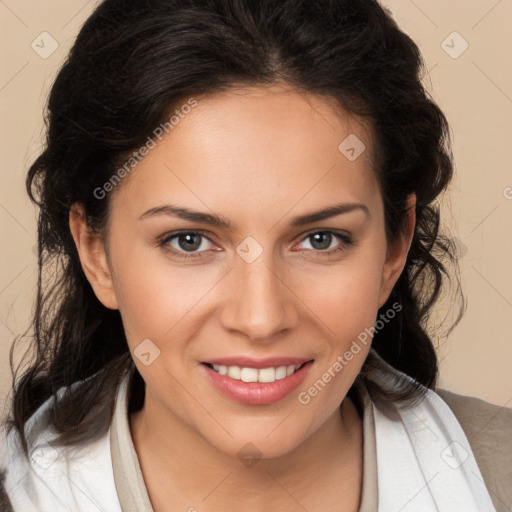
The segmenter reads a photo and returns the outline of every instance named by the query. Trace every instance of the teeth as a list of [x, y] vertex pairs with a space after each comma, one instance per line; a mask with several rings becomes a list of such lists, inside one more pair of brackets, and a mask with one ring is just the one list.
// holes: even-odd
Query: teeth
[[276, 379], [282, 379], [286, 377], [287, 375], [287, 368], [286, 366], [283, 366], [276, 368]]
[[260, 369], [257, 371], [258, 377], [258, 381], [261, 382], [274, 382], [276, 379], [276, 369], [274, 368], [263, 368], [265, 369]]
[[259, 373], [258, 369], [250, 368], [242, 368], [240, 372], [240, 379], [245, 382], [258, 382], [258, 373]]
[[276, 367], [272, 367], [259, 369], [245, 367], [218, 365], [212, 365], [214, 370], [222, 375], [226, 375], [236, 380], [240, 380], [244, 382], [251, 382], [270, 383], [284, 378], [294, 373], [302, 365], [292, 365]]
[[228, 369], [227, 375], [232, 378], [237, 380], [241, 380], [241, 371], [240, 367], [236, 366], [229, 366]]

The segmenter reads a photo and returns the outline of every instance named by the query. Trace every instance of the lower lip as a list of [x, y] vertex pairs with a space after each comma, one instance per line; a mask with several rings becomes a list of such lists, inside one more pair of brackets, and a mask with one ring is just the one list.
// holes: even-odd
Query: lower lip
[[207, 376], [216, 388], [229, 398], [237, 402], [252, 405], [267, 405], [279, 401], [287, 396], [302, 384], [308, 373], [314, 361], [309, 361], [291, 375], [271, 383], [247, 382], [237, 380], [221, 374], [204, 364], [199, 365], [206, 371]]

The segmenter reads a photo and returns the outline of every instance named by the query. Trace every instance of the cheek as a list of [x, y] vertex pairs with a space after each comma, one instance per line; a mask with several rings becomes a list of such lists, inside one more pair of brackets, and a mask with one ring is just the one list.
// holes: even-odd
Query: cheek
[[304, 273], [296, 282], [296, 286], [301, 290], [298, 294], [306, 305], [326, 327], [327, 335], [336, 339], [346, 339], [351, 336], [355, 336], [365, 328], [374, 324], [377, 313], [382, 272], [378, 257], [362, 258], [354, 258], [336, 266], [327, 267], [315, 272]]
[[[316, 420], [319, 424], [337, 408], [358, 374], [371, 347], [371, 338], [369, 329], [374, 326], [378, 310], [380, 282], [379, 266], [376, 259], [367, 262], [339, 267], [315, 276], [310, 276], [302, 282], [303, 291], [308, 290], [306, 305], [315, 315], [308, 313], [315, 323], [314, 329], [322, 329], [325, 336], [322, 344], [315, 345], [318, 357], [318, 364], [315, 374], [311, 376], [307, 385], [301, 389], [298, 399], [301, 404], [311, 404], [318, 412]], [[324, 387], [330, 391], [323, 393]]]
[[222, 269], [205, 266], [184, 267], [180, 268], [166, 260], [161, 254], [157, 255], [155, 250], [150, 251], [134, 249], [128, 253], [122, 254], [116, 259], [115, 288], [121, 314], [130, 346], [146, 338], [154, 339], [156, 343], [162, 343], [171, 336], [186, 322], [186, 318], [192, 316], [194, 311], [208, 293], [222, 277]]

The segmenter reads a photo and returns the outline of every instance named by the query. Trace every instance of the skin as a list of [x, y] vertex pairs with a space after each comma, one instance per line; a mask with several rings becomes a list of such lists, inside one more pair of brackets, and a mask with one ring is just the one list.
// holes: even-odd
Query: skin
[[[90, 234], [78, 204], [70, 212], [70, 226], [85, 272], [97, 296], [106, 307], [120, 309], [131, 354], [144, 339], [150, 339], [161, 353], [148, 367], [134, 356], [134, 362], [147, 385], [144, 408], [130, 417], [132, 435], [150, 498], [155, 510], [230, 510], [243, 504], [243, 510], [337, 510], [358, 511], [361, 493], [362, 471], [362, 423], [352, 402], [345, 395], [359, 372], [371, 345], [367, 345], [306, 405], [299, 403], [298, 394], [310, 388], [375, 320], [404, 267], [414, 228], [414, 194], [409, 199], [408, 230], [391, 244], [386, 244], [383, 202], [373, 171], [371, 129], [324, 98], [298, 92], [281, 83], [268, 87], [250, 87], [198, 98], [198, 104], [144, 159], [111, 195], [111, 212], [104, 237]], [[200, 362], [216, 357], [244, 354], [258, 358], [270, 356], [297, 356], [315, 360], [305, 382], [287, 397], [270, 405], [245, 405], [226, 398], [204, 377]], [[231, 229], [189, 221], [165, 214], [141, 217], [148, 209], [170, 204], [220, 216], [233, 224]], [[298, 227], [290, 226], [292, 218], [343, 202], [367, 205], [369, 216], [360, 209]], [[162, 245], [160, 240], [180, 230], [202, 230], [207, 236], [189, 260], [178, 259], [168, 248], [187, 254], [187, 246], [176, 237]], [[367, 148], [355, 161], [349, 161], [337, 148], [349, 134], [355, 134]], [[249, 264], [235, 250], [248, 235], [255, 239], [264, 252]], [[354, 244], [347, 244], [333, 235], [326, 250], [309, 235], [317, 230], [351, 235]], [[261, 458], [250, 468], [236, 455], [248, 442]], [[329, 256], [321, 253], [340, 247], [344, 249]]]

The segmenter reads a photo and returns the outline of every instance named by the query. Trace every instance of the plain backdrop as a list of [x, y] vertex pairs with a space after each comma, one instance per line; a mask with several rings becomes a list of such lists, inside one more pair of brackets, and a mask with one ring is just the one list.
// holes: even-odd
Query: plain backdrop
[[[435, 338], [441, 362], [440, 386], [459, 393], [476, 396], [505, 407], [512, 406], [512, 196], [512, 84], [511, 47], [512, 0], [384, 0], [399, 24], [421, 48], [429, 73], [425, 78], [425, 85], [445, 113], [451, 125], [456, 173], [449, 191], [442, 201], [442, 225], [456, 237], [461, 263], [462, 285], [469, 304], [463, 319], [448, 337], [438, 334]], [[52, 82], [82, 24], [95, 7], [97, 1], [77, 0], [5, 0], [0, 3], [1, 70], [0, 74], [1, 138], [0, 234], [1, 244], [0, 289], [0, 403], [10, 391], [9, 349], [14, 338], [27, 329], [35, 292], [36, 276], [36, 210], [30, 203], [24, 189], [25, 172], [41, 149], [43, 140], [43, 107]], [[437, 323], [450, 314], [451, 298], [447, 297], [436, 312]]]

